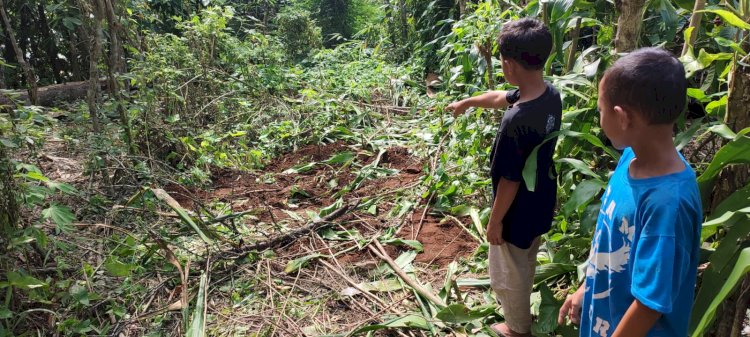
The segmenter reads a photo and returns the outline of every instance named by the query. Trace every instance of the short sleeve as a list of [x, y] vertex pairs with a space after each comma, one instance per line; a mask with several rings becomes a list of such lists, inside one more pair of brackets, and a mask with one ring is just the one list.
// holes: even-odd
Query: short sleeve
[[496, 160], [495, 158], [494, 168], [499, 176], [508, 180], [518, 182], [522, 181], [522, 173], [526, 158], [526, 154], [524, 153], [523, 144], [527, 141], [526, 137], [517, 125], [511, 124], [500, 134], [497, 147]]
[[636, 215], [641, 218], [642, 228], [634, 255], [631, 291], [632, 295], [643, 304], [650, 308], [663, 314], [667, 314], [673, 312], [673, 305], [683, 286], [690, 283], [688, 277], [691, 257], [689, 251], [685, 248], [688, 244], [676, 229], [678, 225], [689, 225], [681, 221], [685, 218], [678, 213], [678, 202], [669, 202], [665, 199], [658, 203], [652, 202], [645, 202], [642, 213]]
[[514, 104], [520, 100], [520, 92], [518, 89], [514, 89], [506, 92], [506, 100], [510, 105]]

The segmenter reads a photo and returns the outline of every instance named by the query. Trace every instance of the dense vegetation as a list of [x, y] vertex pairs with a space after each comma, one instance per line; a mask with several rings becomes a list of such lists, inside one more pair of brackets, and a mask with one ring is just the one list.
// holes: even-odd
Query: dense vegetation
[[[434, 0], [201, 0], [1, 0], [0, 103], [0, 336], [57, 335], [164, 336], [429, 335], [492, 336], [487, 324], [503, 319], [488, 287], [485, 231], [489, 210], [488, 154], [502, 111], [475, 110], [455, 119], [443, 109], [452, 101], [495, 88], [505, 88], [495, 39], [504, 22], [529, 15], [546, 21], [554, 37], [554, 50], [545, 68], [548, 80], [560, 89], [565, 107], [557, 151], [559, 209], [539, 255], [532, 310], [538, 315], [532, 331], [537, 336], [578, 336], [574, 326], [557, 326], [557, 312], [566, 294], [577, 287], [600, 205], [598, 198], [619, 156], [599, 129], [596, 85], [604, 69], [620, 55], [640, 46], [660, 46], [680, 56], [689, 74], [688, 108], [675, 131], [675, 144], [696, 169], [706, 211], [702, 234], [703, 252], [691, 329], [693, 336], [740, 336], [745, 326], [750, 293], [750, 135], [750, 43], [749, 0], [514, 0], [500, 1]], [[535, 156], [526, 163], [525, 172], [535, 172]]]

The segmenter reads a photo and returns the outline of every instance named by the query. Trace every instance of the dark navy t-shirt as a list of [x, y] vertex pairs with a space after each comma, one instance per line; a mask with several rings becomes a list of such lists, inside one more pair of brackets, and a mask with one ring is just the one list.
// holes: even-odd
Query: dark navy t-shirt
[[[519, 189], [503, 221], [503, 240], [523, 249], [528, 249], [536, 237], [549, 231], [556, 202], [556, 173], [553, 163], [553, 155], [557, 139], [544, 143], [538, 150], [536, 184], [533, 192], [528, 190], [522, 178], [522, 173], [526, 160], [533, 149], [544, 141], [548, 135], [560, 129], [562, 109], [562, 105], [559, 93], [549, 82], [547, 86], [546, 91], [536, 99], [511, 106], [505, 113], [495, 139], [490, 156], [491, 163], [490, 170], [493, 188], [493, 197], [496, 192], [498, 183], [502, 177], [511, 181], [521, 182]], [[517, 92], [510, 92], [508, 96], [517, 95]]]

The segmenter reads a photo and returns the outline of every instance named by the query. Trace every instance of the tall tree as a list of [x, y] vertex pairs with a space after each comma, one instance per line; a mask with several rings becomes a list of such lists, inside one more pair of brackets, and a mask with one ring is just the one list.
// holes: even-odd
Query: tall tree
[[19, 209], [16, 198], [16, 193], [17, 189], [14, 182], [13, 173], [14, 172], [12, 164], [6, 150], [5, 146], [0, 144], [0, 230], [6, 232], [16, 227], [19, 217], [18, 218]]
[[37, 91], [38, 93], [36, 78], [30, 64], [25, 59], [23, 53], [16, 40], [14, 31], [10, 22], [6, 9], [4, 0], [0, 0], [0, 17], [7, 36], [11, 43], [12, 48], [15, 54], [17, 61], [24, 71], [26, 79], [28, 92], [29, 92], [29, 98], [32, 104], [37, 104], [38, 100]]
[[134, 150], [129, 118], [123, 104], [123, 98], [120, 90], [121, 88], [118, 79], [119, 74], [124, 71], [123, 52], [121, 43], [119, 37], [122, 30], [115, 13], [115, 0], [98, 0], [105, 7], [102, 9], [105, 13], [109, 31], [109, 46], [110, 54], [108, 60], [108, 86], [111, 96], [114, 98], [123, 131], [126, 144], [129, 153], [133, 154]]
[[617, 31], [615, 39], [615, 48], [618, 53], [633, 51], [637, 47], [645, 8], [645, 0], [615, 0], [616, 7], [619, 14], [617, 26]]
[[103, 16], [101, 0], [94, 0], [90, 7], [83, 1], [79, 1], [83, 8], [88, 9], [93, 16], [90, 21], [90, 26], [89, 63], [89, 84], [87, 96], [87, 103], [95, 134], [101, 134], [101, 123], [99, 119], [98, 108], [98, 99], [100, 86], [99, 81], [98, 61], [101, 55], [103, 35], [101, 20]]
[[705, 8], [706, 0], [696, 0], [695, 2], [688, 29], [692, 28], [689, 38], [684, 42], [682, 51], [680, 55], [685, 55], [688, 51], [690, 47], [695, 43], [698, 33], [698, 29], [700, 28], [700, 24], [702, 17], [703, 12], [701, 11]]
[[[724, 121], [735, 133], [750, 126], [750, 110], [746, 107], [750, 106], [750, 67], [734, 61], [729, 87], [727, 110]], [[750, 306], [750, 276], [746, 275], [738, 288], [724, 301], [717, 319], [714, 330], [708, 336], [715, 337], [740, 337], [745, 320], [747, 310]], [[717, 181], [712, 198], [712, 208], [716, 207], [723, 200], [736, 191], [750, 183], [750, 165], [732, 165], [724, 170]], [[750, 47], [746, 42], [744, 49], [750, 52]]]
[[37, 11], [39, 27], [38, 28], [42, 37], [42, 44], [44, 45], [47, 57], [49, 61], [56, 83], [62, 83], [63, 81], [62, 76], [63, 70], [60, 58], [58, 57], [59, 51], [56, 40], [50, 27], [47, 20], [44, 4], [41, 2], [37, 4]]

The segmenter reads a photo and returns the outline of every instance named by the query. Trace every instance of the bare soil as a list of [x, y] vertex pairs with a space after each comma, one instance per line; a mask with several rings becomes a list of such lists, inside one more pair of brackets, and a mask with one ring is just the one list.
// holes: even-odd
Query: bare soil
[[[258, 221], [245, 224], [252, 227], [258, 223], [274, 223], [290, 219], [288, 212], [294, 212], [305, 218], [307, 211], [315, 212], [335, 202], [334, 195], [356, 178], [353, 167], [341, 167], [322, 164], [315, 165], [311, 170], [300, 173], [284, 173], [296, 165], [323, 161], [340, 152], [350, 151], [356, 154], [355, 162], [360, 166], [371, 164], [378, 155], [341, 142], [329, 144], [305, 146], [296, 151], [282, 155], [272, 161], [260, 172], [249, 172], [222, 169], [214, 172], [212, 178], [213, 184], [207, 189], [189, 190], [179, 186], [168, 186], [167, 191], [185, 208], [197, 210], [199, 204], [207, 204], [213, 201], [219, 201], [229, 204], [234, 212], [253, 211]], [[416, 257], [416, 262], [442, 267], [459, 258], [471, 254], [477, 246], [476, 241], [452, 220], [445, 220], [438, 214], [426, 214], [422, 220], [423, 208], [418, 208], [404, 222], [398, 236], [407, 239], [415, 239], [415, 232], [420, 229], [416, 238], [426, 249]], [[410, 188], [417, 188], [423, 175], [423, 162], [409, 153], [408, 149], [401, 147], [387, 148], [379, 160], [378, 167], [398, 170], [396, 175], [364, 181], [361, 186], [344, 197], [345, 203], [349, 199], [377, 195], [395, 194]], [[386, 216], [391, 205], [384, 202], [379, 208], [376, 216], [359, 211], [342, 217], [337, 221], [357, 230], [366, 237], [398, 223]], [[377, 259], [366, 250], [359, 250], [340, 256], [338, 261], [351, 267], [373, 264]], [[309, 242], [305, 241], [286, 246], [280, 253], [285, 256], [303, 254]], [[388, 252], [394, 259], [404, 248], [388, 245]], [[468, 223], [468, 219], [462, 219], [463, 223]]]

